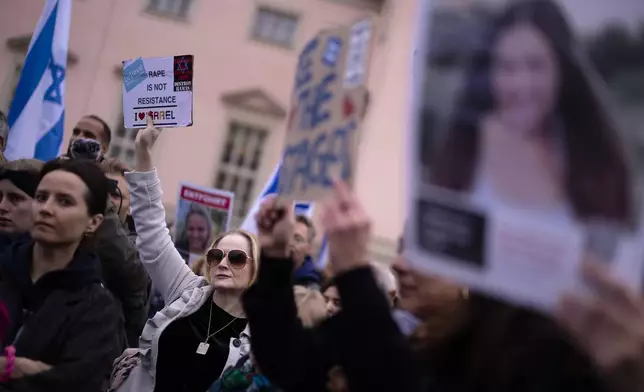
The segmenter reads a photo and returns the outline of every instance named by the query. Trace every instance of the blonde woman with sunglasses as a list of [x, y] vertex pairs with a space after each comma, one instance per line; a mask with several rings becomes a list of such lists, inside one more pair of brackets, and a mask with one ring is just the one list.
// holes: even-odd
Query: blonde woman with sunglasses
[[148, 119], [148, 127], [138, 132], [136, 142], [137, 161], [136, 172], [125, 174], [131, 193], [131, 209], [138, 235], [137, 244], [141, 259], [154, 285], [163, 296], [166, 306], [148, 321], [141, 335], [138, 350], [127, 350], [115, 361], [110, 390], [124, 392], [205, 391], [230, 366], [250, 352], [248, 324], [242, 308], [241, 296], [254, 280], [259, 268], [259, 247], [254, 235], [243, 231], [228, 232], [216, 239], [207, 251], [203, 278], [190, 269], [174, 246], [165, 223], [165, 213], [162, 202], [160, 183], [151, 158], [151, 150], [160, 132]]

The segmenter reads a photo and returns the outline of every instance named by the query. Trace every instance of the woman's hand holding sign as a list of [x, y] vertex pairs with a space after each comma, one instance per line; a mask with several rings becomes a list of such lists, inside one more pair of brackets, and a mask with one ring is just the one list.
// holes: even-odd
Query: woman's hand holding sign
[[573, 335], [594, 360], [607, 378], [611, 391], [622, 392], [633, 392], [644, 391], [644, 300], [641, 295], [632, 292], [610, 276], [610, 271], [602, 264], [588, 260], [583, 266], [582, 272], [585, 280], [594, 291], [594, 298], [588, 299], [571, 295], [564, 296], [561, 300], [557, 315], [559, 320]]
[[152, 119], [149, 115], [147, 118], [147, 127], [138, 131], [135, 141], [136, 156], [137, 160], [136, 166], [136, 170], [140, 172], [148, 172], [154, 170], [154, 164], [153, 166], [151, 151], [162, 130], [155, 127]]

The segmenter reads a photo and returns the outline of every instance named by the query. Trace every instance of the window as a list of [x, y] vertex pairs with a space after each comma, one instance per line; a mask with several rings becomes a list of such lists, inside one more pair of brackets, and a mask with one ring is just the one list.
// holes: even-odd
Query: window
[[191, 0], [150, 0], [148, 4], [147, 11], [152, 13], [159, 14], [166, 16], [174, 17], [183, 19], [187, 18], [189, 11], [190, 7], [194, 1]]
[[227, 190], [235, 193], [235, 198], [233, 216], [239, 218], [243, 218], [247, 212], [252, 199], [257, 171], [260, 165], [264, 147], [268, 134], [266, 130], [236, 121], [229, 124], [227, 137], [222, 154], [221, 161], [214, 185], [217, 188]]
[[293, 46], [294, 37], [298, 21], [296, 16], [287, 13], [265, 8], [261, 8], [257, 11], [253, 33], [253, 38], [260, 41], [275, 44], [282, 46], [289, 47]]

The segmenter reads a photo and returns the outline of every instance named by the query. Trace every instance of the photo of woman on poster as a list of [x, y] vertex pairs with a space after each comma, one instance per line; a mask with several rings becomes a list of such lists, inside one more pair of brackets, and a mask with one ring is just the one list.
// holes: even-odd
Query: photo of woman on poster
[[444, 131], [432, 151], [424, 151], [420, 154], [431, 154], [423, 182], [448, 190], [465, 193], [468, 203], [480, 208], [514, 210], [532, 219], [546, 220], [557, 226], [582, 226], [586, 232], [586, 246], [595, 249], [605, 257], [612, 257], [620, 231], [634, 229], [637, 220], [634, 210], [632, 177], [617, 125], [605, 100], [607, 90], [592, 66], [559, 4], [551, 0], [508, 1], [486, 25], [488, 31], [483, 40], [469, 53], [462, 80]]
[[178, 234], [175, 246], [181, 255], [188, 261], [192, 261], [192, 255], [197, 258], [204, 254], [210, 243], [213, 236], [213, 232], [219, 232], [218, 228], [213, 228], [214, 225], [212, 221], [208, 210], [204, 207], [200, 205], [192, 203], [186, 215], [182, 229]]
[[203, 256], [216, 236], [223, 232], [227, 231], [230, 223], [234, 194], [227, 191], [181, 182], [180, 184], [174, 228], [175, 247], [190, 266], [197, 260]]
[[599, 218], [629, 226], [633, 223], [630, 180], [617, 129], [600, 94], [595, 74], [582, 54], [571, 29], [558, 5], [549, 0], [512, 2], [491, 25], [492, 30], [486, 45], [473, 54], [461, 94], [457, 99], [448, 130], [431, 171], [431, 183], [439, 187], [469, 192], [473, 201], [485, 205], [498, 203], [532, 209], [540, 215], [558, 221], [583, 220]]

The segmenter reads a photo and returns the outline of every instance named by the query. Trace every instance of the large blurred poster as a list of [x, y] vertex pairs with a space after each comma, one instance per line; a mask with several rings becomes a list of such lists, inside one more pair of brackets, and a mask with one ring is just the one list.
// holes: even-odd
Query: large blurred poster
[[233, 207], [234, 194], [230, 192], [181, 182], [179, 189], [179, 194], [175, 224], [175, 246], [179, 252], [190, 265], [205, 254], [216, 237], [220, 234], [228, 231]]
[[644, 121], [644, 2], [637, 0], [523, 0], [515, 1], [493, 0], [424, 0], [418, 31], [412, 122], [408, 140], [410, 173], [408, 209], [410, 219], [406, 234], [409, 259], [425, 271], [454, 278], [470, 286], [532, 306], [550, 310], [563, 290], [582, 290], [578, 272], [580, 261], [590, 258], [609, 264], [628, 284], [638, 287], [642, 277], [642, 236], [638, 190], [642, 177]]

